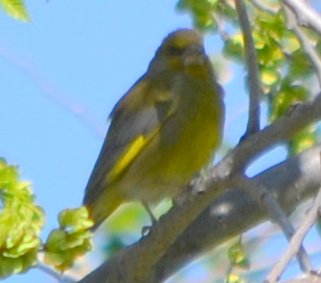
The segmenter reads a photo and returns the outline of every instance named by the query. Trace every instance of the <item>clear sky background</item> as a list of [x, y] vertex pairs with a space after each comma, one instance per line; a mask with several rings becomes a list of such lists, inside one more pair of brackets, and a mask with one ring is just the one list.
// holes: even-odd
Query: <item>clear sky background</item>
[[[96, 1], [82, 0], [56, 1], [37, 1], [27, 0], [26, 5], [32, 17], [32, 24], [27, 24], [16, 21], [0, 12], [0, 156], [6, 158], [8, 163], [19, 165], [23, 179], [31, 181], [37, 198], [37, 203], [45, 209], [47, 217], [47, 223], [42, 235], [44, 240], [51, 229], [57, 226], [57, 214], [65, 208], [80, 206], [85, 186], [101, 146], [107, 127], [107, 117], [114, 104], [145, 71], [162, 39], [170, 32], [181, 27], [192, 27], [190, 16], [175, 13], [175, 0]], [[235, 145], [244, 132], [246, 122], [247, 98], [244, 91], [242, 70], [240, 66], [230, 65], [230, 69], [226, 70], [222, 82], [225, 88], [227, 109], [225, 144]], [[14, 276], [4, 281], [12, 283], [19, 282], [57, 282], [47, 275], [35, 269], [22, 276]], [[285, 158], [284, 150], [277, 150], [254, 166], [251, 173], [257, 172]], [[213, 55], [219, 53], [222, 46], [217, 37], [212, 35], [206, 38], [207, 53]]]

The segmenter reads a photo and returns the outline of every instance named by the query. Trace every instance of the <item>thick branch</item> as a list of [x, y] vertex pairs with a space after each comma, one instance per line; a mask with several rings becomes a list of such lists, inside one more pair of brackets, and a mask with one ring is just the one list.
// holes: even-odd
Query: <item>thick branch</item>
[[[173, 244], [151, 271], [148, 282], [162, 282], [181, 267], [189, 262], [201, 253], [222, 243], [256, 226], [262, 222], [268, 220], [269, 216], [266, 211], [251, 199], [249, 195], [242, 191], [237, 189], [230, 189], [223, 195], [214, 201], [212, 205], [201, 214], [198, 218]], [[314, 195], [317, 191], [321, 183], [319, 153], [321, 149], [321, 144], [300, 154], [262, 173], [254, 178], [257, 182], [263, 185], [276, 196], [280, 204], [286, 212], [290, 212], [300, 203]], [[133, 255], [127, 259], [127, 248], [122, 252], [122, 256], [117, 256], [106, 263], [87, 277], [80, 281], [81, 283], [102, 282], [131, 282], [129, 281], [116, 281], [122, 278], [115, 275], [128, 272], [123, 262], [129, 260], [136, 261], [138, 256]]]
[[[274, 196], [270, 191], [265, 188], [265, 186], [259, 183], [254, 180], [242, 175], [238, 176], [240, 177], [235, 178], [235, 187], [240, 188], [249, 193], [250, 196], [258, 203], [263, 205], [263, 208], [266, 208], [270, 216], [270, 219], [275, 222], [282, 231], [288, 241], [290, 241], [295, 232], [294, 228], [287, 216]], [[296, 253], [301, 270], [306, 273], [312, 271], [313, 267], [307, 252], [301, 244], [297, 253]]]
[[[245, 164], [248, 165], [252, 162], [254, 158], [257, 158], [259, 154], [263, 154], [277, 144], [288, 141], [294, 136], [313, 122], [321, 119], [321, 92], [312, 99], [308, 101], [290, 108], [288, 112], [278, 120], [271, 125], [265, 128], [244, 141], [240, 144], [221, 162], [215, 167], [221, 167], [220, 171], [224, 171], [226, 176], [233, 170], [239, 171], [244, 169]], [[213, 168], [212, 171], [218, 170]]]
[[[261, 153], [277, 143], [287, 140], [314, 121], [321, 118], [321, 93], [312, 100], [297, 106], [284, 116], [270, 126], [248, 138], [238, 146], [214, 168], [209, 171], [200, 181], [203, 193], [192, 197], [193, 193], [181, 206], [174, 207], [153, 226], [149, 235], [144, 238], [137, 243], [125, 249], [116, 256], [106, 263], [80, 282], [158, 282], [159, 276], [154, 277], [155, 281], [149, 278], [155, 274], [156, 268], [175, 244], [179, 237], [210, 203], [213, 200], [217, 198], [222, 189], [227, 188], [234, 174], [244, 169], [246, 165]], [[300, 187], [292, 189], [292, 195], [295, 195], [295, 189], [300, 190]], [[245, 225], [243, 218], [241, 226]], [[264, 186], [270, 188], [269, 183]], [[273, 179], [267, 180], [273, 183]], [[274, 183], [275, 188], [279, 187]], [[237, 197], [238, 202], [241, 198]], [[204, 226], [208, 230], [208, 226]]]
[[[166, 278], [180, 267], [195, 258], [198, 254], [215, 247], [224, 242], [248, 230], [269, 219], [269, 213], [252, 200], [250, 196], [241, 190], [231, 189], [222, 196], [213, 202], [211, 206], [203, 212], [199, 218], [179, 237], [175, 243], [158, 264], [154, 282], [158, 282]], [[321, 183], [319, 153], [321, 149], [321, 144], [279, 164], [265, 171], [254, 178], [255, 181], [263, 186], [275, 196], [285, 212], [289, 213], [300, 203], [315, 195]], [[159, 281], [155, 279], [160, 277]]]

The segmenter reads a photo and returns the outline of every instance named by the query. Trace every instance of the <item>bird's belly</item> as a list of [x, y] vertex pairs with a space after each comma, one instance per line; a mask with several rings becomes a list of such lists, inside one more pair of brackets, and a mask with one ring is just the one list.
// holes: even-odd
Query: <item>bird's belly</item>
[[[221, 126], [219, 120], [217, 111], [212, 111], [190, 118], [194, 120], [187, 127], [176, 125], [169, 125], [161, 129], [160, 133], [154, 138], [132, 164], [131, 164], [122, 177], [119, 184], [120, 188], [129, 199], [134, 199], [143, 200], [149, 203], [156, 202], [165, 197], [172, 197], [176, 195], [202, 168], [208, 164], [213, 156], [213, 152], [220, 142], [218, 135]], [[182, 123], [182, 125], [186, 125], [187, 123]]]

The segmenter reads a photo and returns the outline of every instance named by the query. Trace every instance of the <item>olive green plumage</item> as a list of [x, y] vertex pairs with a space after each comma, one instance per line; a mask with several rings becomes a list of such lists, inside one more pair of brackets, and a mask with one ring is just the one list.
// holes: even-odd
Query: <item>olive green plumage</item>
[[170, 34], [166, 37], [153, 58], [146, 72], [120, 100], [114, 108], [110, 116], [111, 123], [102, 148], [90, 178], [85, 192], [84, 203], [89, 209], [91, 215], [97, 226], [113, 212], [123, 202], [134, 200], [139, 200], [149, 204], [156, 203], [165, 197], [173, 197], [183, 187], [205, 166], [209, 164], [215, 151], [220, 144], [223, 130], [224, 112], [223, 96], [221, 88], [217, 82], [210, 62], [204, 51], [202, 38], [197, 31], [182, 29]]

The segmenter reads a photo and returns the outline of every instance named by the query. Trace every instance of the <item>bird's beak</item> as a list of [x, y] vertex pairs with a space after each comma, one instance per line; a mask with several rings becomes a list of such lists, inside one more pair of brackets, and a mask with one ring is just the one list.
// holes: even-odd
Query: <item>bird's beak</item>
[[183, 59], [184, 61], [184, 65], [187, 66], [199, 66], [204, 65], [205, 61], [205, 55], [204, 48], [201, 46], [197, 44], [193, 44], [189, 46], [188, 47], [185, 51]]

